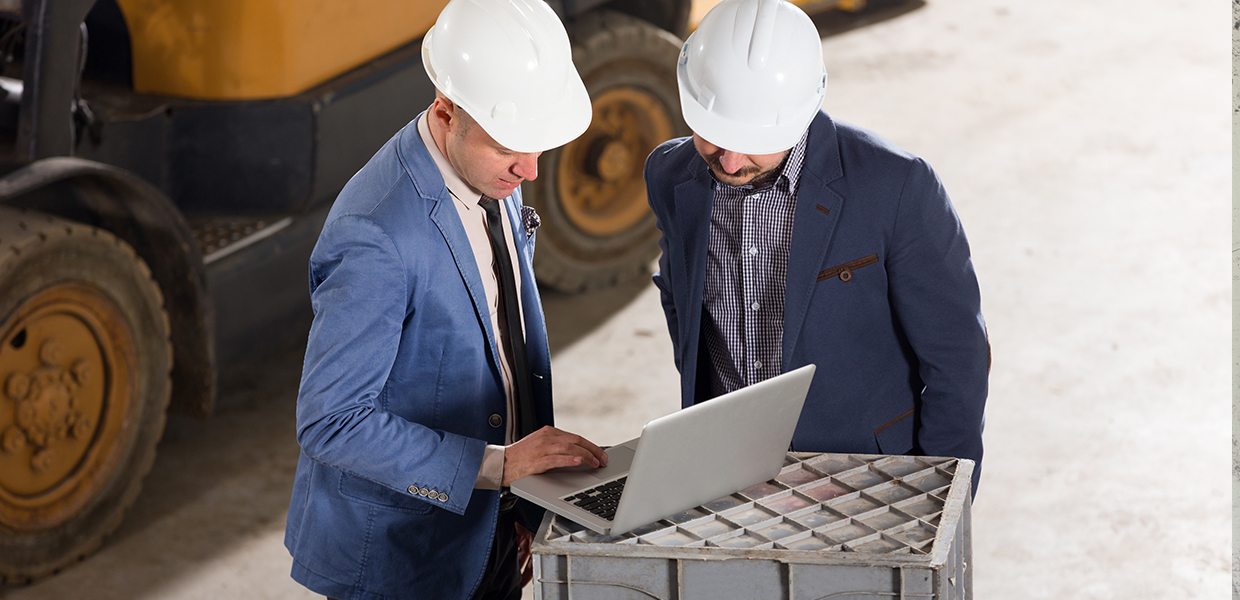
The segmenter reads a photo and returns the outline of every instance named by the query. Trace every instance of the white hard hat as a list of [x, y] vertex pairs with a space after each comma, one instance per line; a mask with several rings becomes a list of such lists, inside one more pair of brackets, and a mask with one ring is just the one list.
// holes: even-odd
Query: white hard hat
[[796, 6], [782, 0], [725, 0], [708, 12], [684, 45], [679, 60], [677, 72], [683, 117], [690, 129], [715, 146], [743, 154], [769, 154], [784, 151], [795, 145], [822, 106], [827, 80], [820, 37], [810, 18]]
[[583, 134], [591, 122], [592, 109], [588, 94], [572, 61], [570, 42], [563, 25], [552, 9], [542, 0], [452, 0], [441, 12], [435, 24], [425, 36], [422, 45], [423, 65], [436, 88], [470, 115], [498, 143], [515, 152], [542, 152], [562, 145]]

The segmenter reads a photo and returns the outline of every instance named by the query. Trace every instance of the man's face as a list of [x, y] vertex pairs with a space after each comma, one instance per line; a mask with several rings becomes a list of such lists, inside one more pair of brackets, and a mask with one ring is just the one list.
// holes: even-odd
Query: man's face
[[790, 150], [770, 154], [756, 155], [742, 154], [723, 149], [710, 143], [695, 133], [693, 137], [695, 148], [706, 162], [718, 180], [733, 186], [738, 186], [747, 184], [760, 185], [776, 175], [780, 166]]
[[441, 148], [450, 164], [464, 180], [481, 193], [494, 198], [503, 198], [510, 195], [524, 180], [534, 180], [537, 176], [537, 159], [541, 153], [523, 153], [511, 151], [496, 142], [469, 115], [445, 98], [439, 97], [431, 107], [432, 131], [437, 125], [444, 134]]

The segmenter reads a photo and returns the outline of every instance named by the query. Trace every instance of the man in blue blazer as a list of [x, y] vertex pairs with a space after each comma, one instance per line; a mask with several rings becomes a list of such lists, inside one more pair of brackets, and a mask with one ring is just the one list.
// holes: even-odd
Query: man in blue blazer
[[654, 281], [660, 290], [681, 382], [684, 407], [810, 363], [818, 368], [791, 446], [798, 451], [954, 456], [978, 461], [972, 484], [976, 491], [982, 456], [982, 432], [989, 366], [989, 349], [977, 283], [963, 229], [943, 187], [927, 163], [873, 133], [832, 119], [820, 109], [826, 85], [820, 38], [810, 19], [794, 5], [778, 0], [726, 0], [711, 10], [685, 45], [677, 68], [683, 114], [694, 136], [665, 142], [648, 157], [645, 174], [649, 200], [662, 233], [662, 255]]
[[540, 0], [452, 0], [423, 42], [423, 62], [438, 91], [434, 104], [385, 144], [342, 190], [330, 212], [310, 260], [310, 288], [315, 315], [308, 342], [297, 409], [297, 437], [301, 448], [284, 540], [293, 557], [292, 578], [316, 592], [339, 599], [424, 598], [520, 598], [522, 582], [517, 549], [541, 520], [541, 510], [506, 493], [510, 481], [555, 467], [606, 464], [606, 455], [593, 443], [553, 428], [549, 349], [532, 263], [536, 216], [522, 205], [519, 183], [536, 177], [538, 153], [577, 138], [589, 124], [592, 106], [573, 64], [567, 35], [555, 14]]

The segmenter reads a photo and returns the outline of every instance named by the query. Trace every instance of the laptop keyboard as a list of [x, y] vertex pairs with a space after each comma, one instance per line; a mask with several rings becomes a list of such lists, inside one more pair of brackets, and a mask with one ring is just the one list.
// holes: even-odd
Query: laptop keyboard
[[566, 496], [564, 500], [593, 514], [610, 521], [614, 518], [615, 512], [627, 478], [627, 476], [619, 479], [590, 488], [574, 495]]

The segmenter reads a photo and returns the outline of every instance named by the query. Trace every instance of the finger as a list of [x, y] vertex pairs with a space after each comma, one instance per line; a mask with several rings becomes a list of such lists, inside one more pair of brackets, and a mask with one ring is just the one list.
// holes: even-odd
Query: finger
[[527, 452], [533, 457], [561, 455], [571, 457], [576, 457], [582, 460], [573, 464], [587, 463], [594, 467], [599, 466], [599, 459], [585, 447], [580, 444], [581, 438], [573, 434], [566, 434], [562, 433], [553, 437], [549, 436], [536, 440], [532, 440], [528, 443], [520, 442], [520, 452]]
[[549, 454], [543, 456], [535, 463], [535, 467], [530, 474], [542, 473], [548, 470], [555, 468], [578, 466], [584, 462], [583, 457], [563, 454]]
[[600, 466], [606, 466], [609, 458], [605, 451], [595, 444], [584, 438], [581, 438], [580, 445], [588, 450], [595, 458]]
[[606, 466], [609, 458], [604, 450], [584, 437], [550, 427], [544, 429], [550, 429], [549, 436], [554, 436], [555, 441], [565, 441], [584, 450], [589, 453], [588, 460], [593, 467]]
[[607, 455], [603, 454], [603, 459], [600, 458], [586, 446], [582, 444], [585, 440], [576, 436], [573, 436], [577, 439], [571, 442], [567, 441], [554, 445], [550, 453], [579, 457], [584, 462], [595, 468], [602, 466]]

